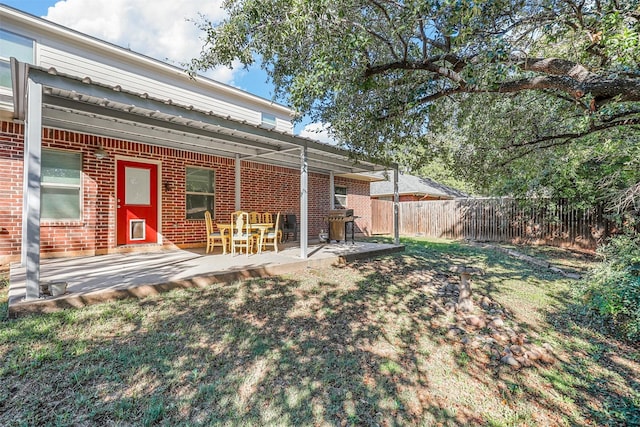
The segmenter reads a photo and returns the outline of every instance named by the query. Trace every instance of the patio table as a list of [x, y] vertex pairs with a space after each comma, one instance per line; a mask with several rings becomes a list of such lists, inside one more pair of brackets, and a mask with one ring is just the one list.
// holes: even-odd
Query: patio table
[[258, 246], [258, 253], [260, 254], [262, 250], [264, 238], [265, 233], [270, 229], [274, 227], [274, 223], [270, 222], [272, 223], [256, 223], [250, 224], [252, 231], [259, 231], [260, 233], [259, 241]]

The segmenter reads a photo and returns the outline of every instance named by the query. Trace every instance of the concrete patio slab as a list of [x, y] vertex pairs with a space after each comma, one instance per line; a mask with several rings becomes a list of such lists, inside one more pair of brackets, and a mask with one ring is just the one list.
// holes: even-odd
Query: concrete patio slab
[[403, 245], [357, 242], [353, 244], [322, 244], [309, 247], [308, 259], [301, 259], [299, 246], [285, 247], [277, 253], [270, 251], [252, 255], [205, 254], [204, 249], [184, 250], [170, 250], [148, 253], [125, 253], [98, 256], [43, 260], [41, 264], [41, 284], [63, 282], [67, 284], [66, 293], [56, 297], [47, 296], [32, 300], [25, 300], [25, 267], [12, 264], [10, 275], [8, 317], [15, 317], [31, 313], [45, 313], [71, 307], [80, 307], [106, 301], [134, 297], [140, 298], [177, 288], [202, 287], [215, 283], [278, 275], [310, 268], [320, 268], [388, 254], [405, 250]]

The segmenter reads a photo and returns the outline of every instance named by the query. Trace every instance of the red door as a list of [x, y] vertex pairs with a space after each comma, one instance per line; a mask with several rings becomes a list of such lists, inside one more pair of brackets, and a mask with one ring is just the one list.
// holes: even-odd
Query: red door
[[148, 243], [157, 243], [157, 219], [158, 215], [157, 196], [157, 165], [130, 161], [118, 160], [117, 165], [117, 245]]

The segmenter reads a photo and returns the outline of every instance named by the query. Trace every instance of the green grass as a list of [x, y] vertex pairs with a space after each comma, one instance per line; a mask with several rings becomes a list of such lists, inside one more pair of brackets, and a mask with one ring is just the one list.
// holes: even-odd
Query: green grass
[[[0, 425], [295, 425], [489, 425], [493, 426], [542, 425], [615, 425], [640, 423], [640, 353], [638, 349], [602, 335], [585, 325], [574, 307], [570, 291], [575, 282], [494, 251], [451, 242], [408, 239], [403, 254], [326, 269], [196, 289], [175, 291], [141, 300], [129, 300], [0, 322]], [[485, 274], [473, 280], [474, 295], [487, 295], [505, 311], [505, 322], [537, 344], [552, 344], [556, 361], [513, 371], [481, 350], [468, 347], [447, 333], [456, 316], [436, 310], [443, 301], [438, 292], [452, 279], [449, 267], [460, 263], [484, 268]], [[571, 263], [571, 253], [543, 252], [550, 261]], [[6, 313], [6, 285], [2, 285], [2, 309]]]

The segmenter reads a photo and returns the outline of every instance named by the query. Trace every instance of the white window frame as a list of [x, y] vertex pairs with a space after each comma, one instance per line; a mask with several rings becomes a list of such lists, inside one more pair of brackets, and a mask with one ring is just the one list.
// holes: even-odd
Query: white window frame
[[[185, 219], [190, 220], [204, 220], [204, 212], [202, 218], [189, 218], [186, 210], [187, 208], [187, 200], [189, 195], [209, 196], [213, 198], [213, 203], [211, 215], [213, 220], [215, 217], [216, 199], [215, 194], [216, 174], [214, 169], [210, 168], [194, 166], [186, 166], [185, 169]], [[190, 169], [195, 169], [204, 170], [212, 172], [212, 180], [211, 185], [213, 192], [200, 192], [188, 191], [186, 190], [188, 177], [189, 176], [188, 171]]]
[[[349, 187], [345, 186], [336, 185], [335, 187], [334, 185], [334, 204], [336, 209], [346, 209], [347, 207], [347, 200], [348, 188]], [[342, 190], [339, 194], [338, 189], [344, 189], [344, 194], [342, 194]], [[343, 199], [344, 203], [341, 203]]]
[[41, 176], [41, 187], [43, 191], [48, 188], [55, 189], [59, 189], [78, 190], [78, 218], [51, 218], [42, 216], [41, 221], [50, 223], [61, 222], [68, 222], [83, 221], [83, 193], [84, 195], [83, 186], [83, 158], [82, 153], [75, 151], [55, 149], [43, 148], [42, 151], [43, 158], [47, 152], [54, 153], [60, 153], [79, 157], [79, 168], [80, 178], [78, 184], [47, 183], [43, 181], [44, 176]]

